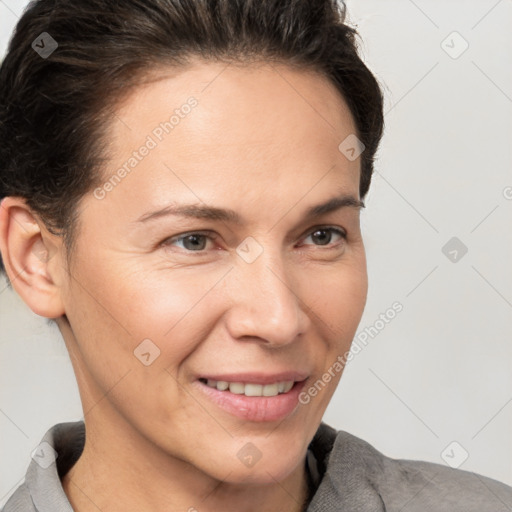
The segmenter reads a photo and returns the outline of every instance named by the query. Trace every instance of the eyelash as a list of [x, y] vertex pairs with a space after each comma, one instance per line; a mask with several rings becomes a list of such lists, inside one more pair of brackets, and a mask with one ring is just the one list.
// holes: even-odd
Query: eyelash
[[[187, 233], [181, 234], [177, 236], [166, 239], [160, 245], [165, 247], [170, 246], [174, 243], [193, 235], [198, 235], [203, 236], [213, 241], [217, 240], [218, 235], [210, 231], [193, 231]], [[331, 226], [317, 226], [308, 232], [305, 238], [309, 237], [317, 231], [330, 231], [340, 235], [343, 241], [347, 239], [347, 233], [343, 230], [339, 228]], [[192, 254], [196, 253], [199, 255], [203, 254], [208, 251], [205, 249], [196, 251], [192, 251], [187, 249], [182, 249], [185, 253]], [[333, 246], [331, 243], [326, 246], [318, 245], [317, 247], [335, 248], [337, 244]]]

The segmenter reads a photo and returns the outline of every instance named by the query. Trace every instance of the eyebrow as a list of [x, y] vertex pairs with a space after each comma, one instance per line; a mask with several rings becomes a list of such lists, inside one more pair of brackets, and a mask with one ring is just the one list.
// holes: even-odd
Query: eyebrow
[[[244, 219], [236, 212], [230, 209], [225, 209], [213, 206], [197, 204], [184, 204], [182, 205], [170, 205], [161, 209], [143, 214], [136, 222], [144, 223], [149, 221], [154, 220], [167, 216], [176, 216], [201, 219], [222, 221], [238, 225], [242, 225], [246, 223]], [[304, 218], [306, 220], [318, 217], [340, 209], [349, 207], [358, 209], [366, 207], [364, 202], [351, 195], [344, 194], [334, 197], [323, 203], [312, 206], [305, 211]]]

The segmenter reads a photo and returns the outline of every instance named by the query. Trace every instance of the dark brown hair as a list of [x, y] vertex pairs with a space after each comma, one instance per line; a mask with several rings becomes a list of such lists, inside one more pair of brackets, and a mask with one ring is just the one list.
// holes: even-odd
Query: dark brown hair
[[320, 72], [333, 82], [350, 108], [360, 139], [366, 148], [361, 156], [360, 197], [364, 198], [369, 188], [375, 156], [383, 131], [383, 97], [377, 81], [358, 55], [355, 29], [345, 24], [345, 6], [333, 0], [40, 0], [29, 3], [17, 25], [0, 69], [0, 198], [20, 195], [53, 233], [62, 235], [69, 253], [72, 248], [78, 220], [77, 206], [81, 198], [99, 183], [109, 123], [115, 103], [155, 68], [165, 66], [185, 66], [191, 57], [244, 64], [253, 60], [288, 64], [301, 69]]

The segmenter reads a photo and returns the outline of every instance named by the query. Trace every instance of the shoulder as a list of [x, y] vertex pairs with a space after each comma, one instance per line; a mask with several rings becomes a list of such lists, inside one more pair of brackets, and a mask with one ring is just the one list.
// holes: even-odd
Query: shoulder
[[72, 512], [72, 509], [62, 487], [61, 478], [76, 461], [82, 452], [85, 440], [85, 426], [83, 421], [58, 423], [48, 430], [34, 452], [26, 473], [24, 482], [16, 489], [0, 512]]
[[35, 510], [28, 488], [25, 482], [18, 487], [14, 493], [9, 499], [1, 510], [1, 512], [31, 512]]
[[[353, 510], [398, 511], [409, 512], [429, 510], [433, 512], [462, 511], [466, 512], [507, 511], [512, 510], [512, 487], [478, 474], [430, 462], [389, 458], [367, 442], [353, 435], [343, 431], [338, 431], [322, 422], [319, 431], [319, 438], [332, 447], [324, 461], [324, 473], [317, 492], [320, 502], [324, 498]], [[337, 508], [324, 508], [324, 510], [337, 510]]]

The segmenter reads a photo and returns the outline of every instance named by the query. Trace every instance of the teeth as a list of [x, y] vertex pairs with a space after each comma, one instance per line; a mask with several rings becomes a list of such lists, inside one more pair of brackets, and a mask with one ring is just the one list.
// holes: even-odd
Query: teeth
[[210, 379], [207, 380], [207, 385], [220, 391], [225, 391], [229, 389], [230, 392], [236, 394], [245, 394], [246, 396], [257, 397], [266, 396], [264, 397], [269, 397], [288, 392], [294, 386], [294, 381], [286, 381], [263, 385], [261, 384], [234, 382], [229, 383], [225, 381], [217, 381]]
[[278, 382], [273, 384], [269, 384], [262, 386], [262, 395], [265, 396], [275, 396], [279, 394], [279, 386]]
[[[218, 387], [217, 388], [217, 389], [223, 391], [228, 389], [229, 387], [229, 383], [225, 381], [218, 381], [215, 386], [215, 383], [213, 387]], [[210, 381], [207, 382], [210, 383]]]
[[[263, 387], [262, 385], [250, 383], [245, 385], [245, 389], [244, 391], [246, 396], [262, 396], [263, 394]], [[242, 383], [242, 388], [244, 387]], [[231, 389], [231, 384], [230, 386], [230, 391]]]
[[244, 394], [244, 386], [242, 383], [238, 383], [234, 382], [236, 383], [230, 383], [229, 386], [229, 390], [231, 393], [238, 394]]
[[285, 393], [289, 391], [290, 391], [294, 384], [294, 381], [286, 381], [284, 384], [284, 388], [283, 392]]

